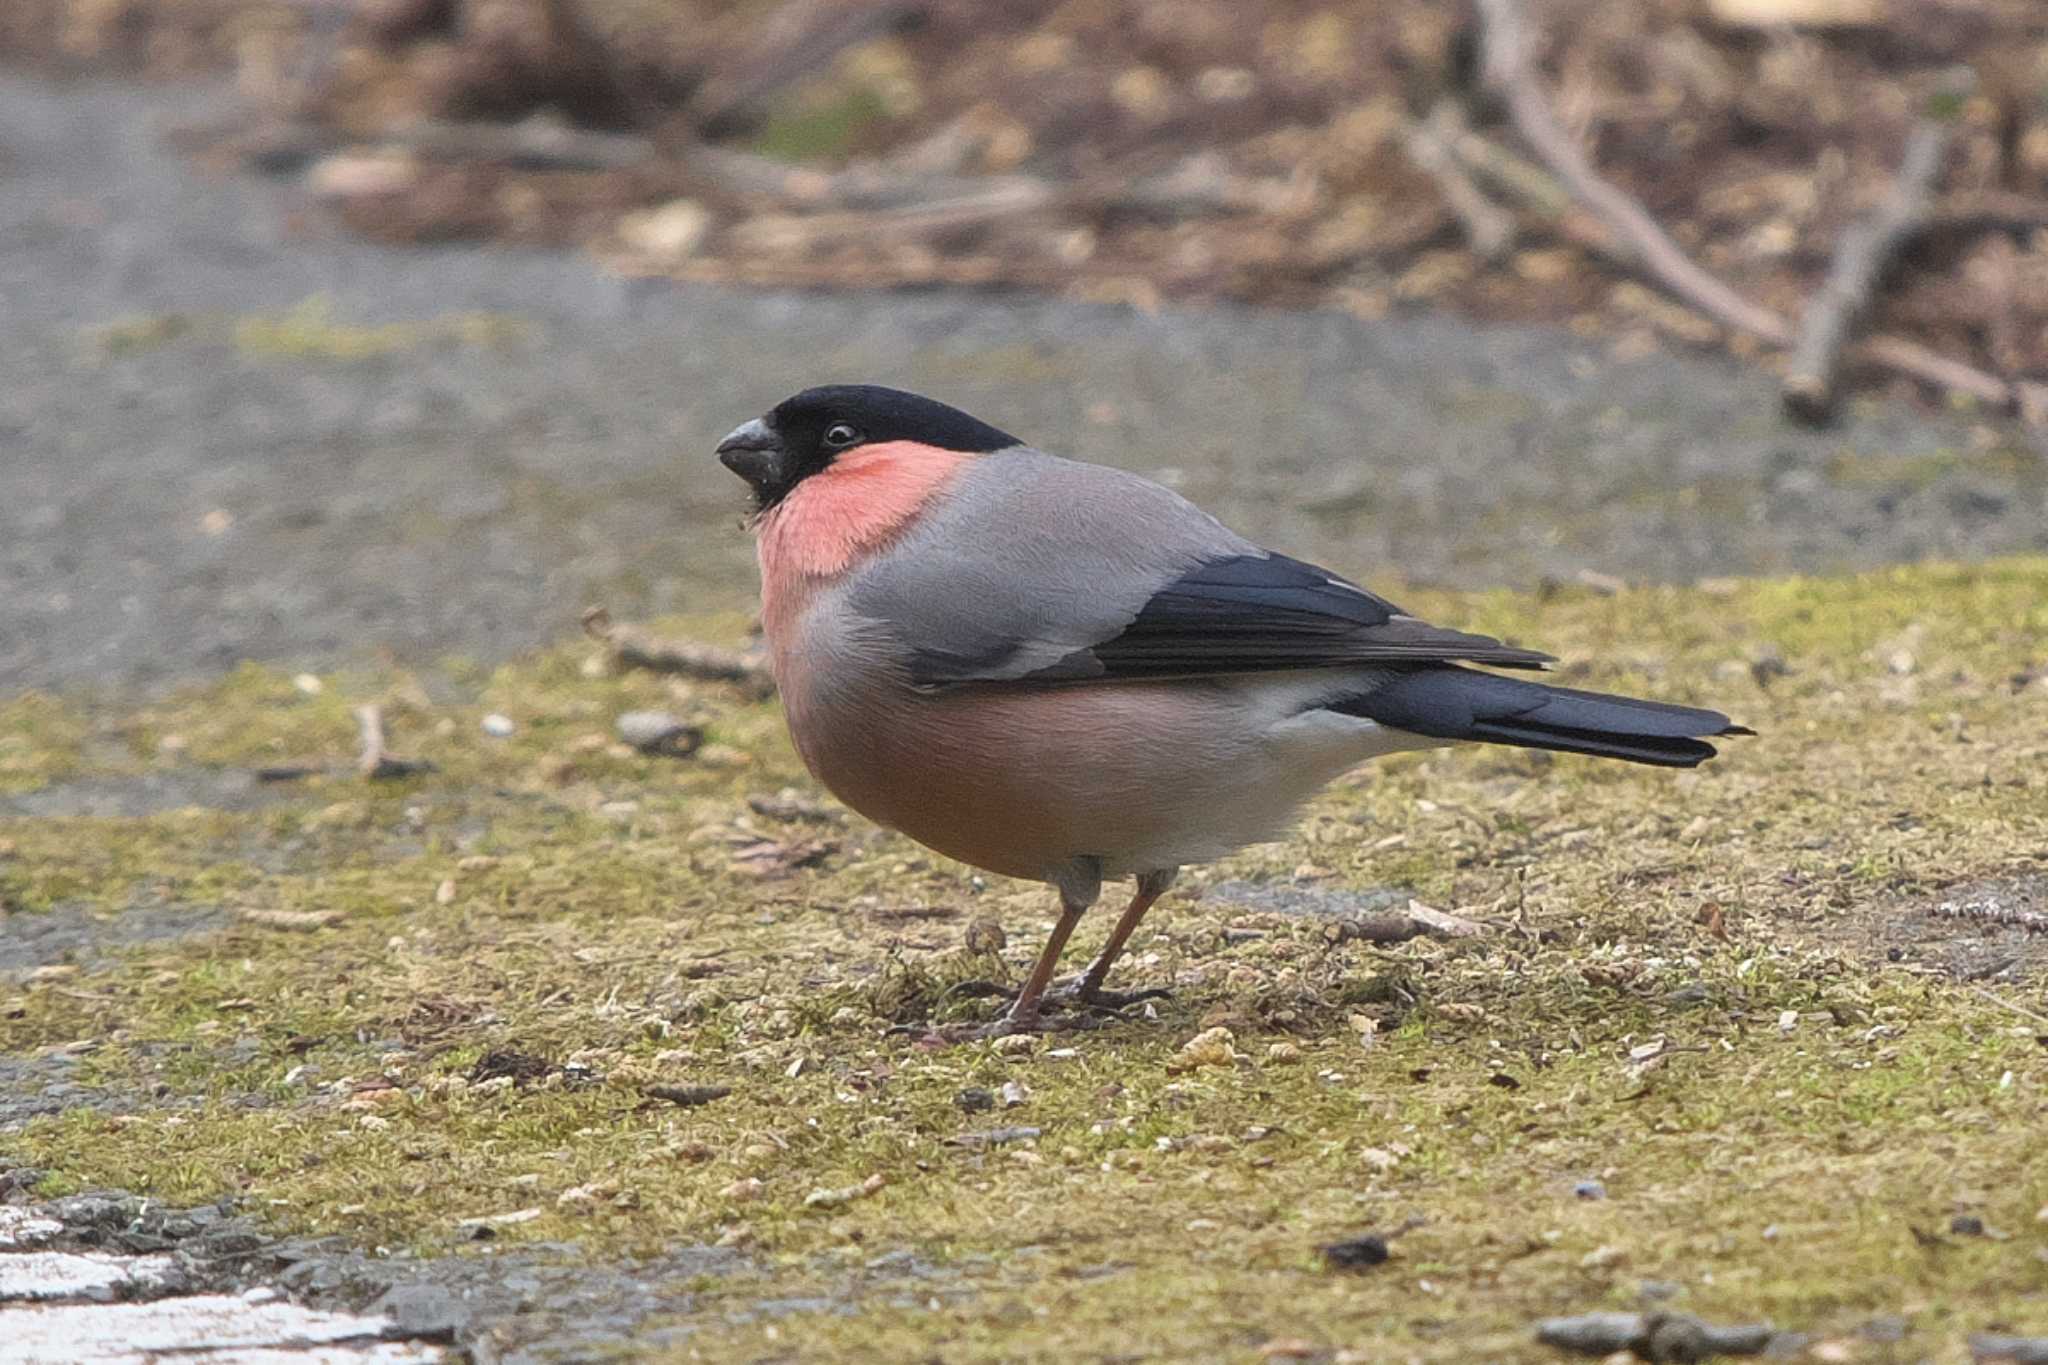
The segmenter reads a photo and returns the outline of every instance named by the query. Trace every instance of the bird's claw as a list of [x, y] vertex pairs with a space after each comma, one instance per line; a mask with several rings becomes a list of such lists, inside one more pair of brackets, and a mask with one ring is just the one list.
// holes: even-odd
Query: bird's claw
[[1088, 987], [1085, 980], [1078, 979], [1054, 987], [1046, 996], [1047, 1003], [1080, 1007], [1099, 1012], [1115, 1014], [1147, 1001], [1170, 998], [1171, 992], [1165, 988], [1151, 988], [1133, 991], [1114, 991]]

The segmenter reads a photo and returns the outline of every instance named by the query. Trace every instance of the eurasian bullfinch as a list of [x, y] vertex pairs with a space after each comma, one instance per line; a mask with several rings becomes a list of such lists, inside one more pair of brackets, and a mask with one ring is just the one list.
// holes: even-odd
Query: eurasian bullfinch
[[1429, 624], [1331, 572], [1247, 542], [1172, 490], [1128, 472], [1048, 455], [954, 408], [908, 392], [862, 384], [809, 388], [726, 436], [716, 453], [753, 490], [766, 638], [794, 744], [812, 773], [851, 808], [949, 857], [994, 873], [1050, 883], [1061, 909], [1048, 943], [996, 1033], [1034, 1030], [1064, 944], [1108, 877], [1135, 876], [1136, 893], [1091, 967], [1068, 989], [1083, 1004], [1114, 1007], [1130, 1000], [1102, 988], [1115, 957], [1180, 868], [1281, 836], [1304, 801], [1335, 777], [1378, 754], [1464, 742], [1489, 742], [1685, 768], [1716, 755], [1708, 737], [1750, 733], [1715, 711], [1554, 687], [1469, 668], [1541, 669], [1551, 656]]

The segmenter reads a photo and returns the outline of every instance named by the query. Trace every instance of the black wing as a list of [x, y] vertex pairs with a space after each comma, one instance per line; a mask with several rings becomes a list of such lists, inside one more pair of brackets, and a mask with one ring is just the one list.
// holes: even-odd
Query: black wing
[[[1552, 656], [1503, 644], [1492, 638], [1434, 627], [1401, 611], [1398, 607], [1318, 567], [1278, 554], [1243, 554], [1203, 562], [1158, 590], [1120, 632], [1037, 669], [1006, 680], [1050, 682], [1111, 678], [1167, 678], [1356, 665], [1386, 665], [1462, 661], [1518, 668], [1541, 668]], [[954, 668], [928, 667], [918, 681], [931, 685], [982, 680]]]

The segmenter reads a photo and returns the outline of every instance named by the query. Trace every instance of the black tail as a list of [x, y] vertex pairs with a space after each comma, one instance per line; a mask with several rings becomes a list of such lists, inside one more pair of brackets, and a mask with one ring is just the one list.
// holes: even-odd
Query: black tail
[[1441, 739], [1485, 742], [1606, 757], [1660, 766], [1693, 767], [1717, 754], [1704, 737], [1754, 734], [1715, 711], [1550, 686], [1444, 664], [1400, 673], [1374, 689], [1327, 704], [1329, 709], [1366, 718], [1390, 727]]

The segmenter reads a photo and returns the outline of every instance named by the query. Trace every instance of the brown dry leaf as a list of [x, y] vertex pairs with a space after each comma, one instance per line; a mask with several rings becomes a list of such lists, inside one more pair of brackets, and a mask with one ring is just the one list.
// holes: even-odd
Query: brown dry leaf
[[763, 879], [775, 879], [791, 875], [798, 869], [817, 865], [837, 849], [836, 842], [819, 839], [780, 840], [756, 836], [735, 845], [731, 857], [732, 869], [743, 874]]

